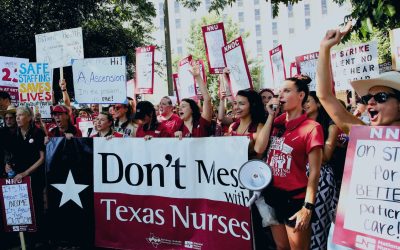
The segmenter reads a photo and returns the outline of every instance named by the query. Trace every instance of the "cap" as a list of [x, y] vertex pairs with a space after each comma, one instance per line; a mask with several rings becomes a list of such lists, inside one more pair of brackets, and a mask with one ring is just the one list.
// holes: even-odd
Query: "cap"
[[69, 112], [68, 108], [62, 105], [59, 105], [55, 106], [52, 110], [51, 114], [58, 113], [62, 113], [69, 114]]
[[153, 112], [155, 111], [154, 106], [151, 102], [147, 101], [139, 101], [136, 107], [136, 112], [134, 118], [135, 119], [144, 119], [145, 115], [150, 115], [152, 111]]

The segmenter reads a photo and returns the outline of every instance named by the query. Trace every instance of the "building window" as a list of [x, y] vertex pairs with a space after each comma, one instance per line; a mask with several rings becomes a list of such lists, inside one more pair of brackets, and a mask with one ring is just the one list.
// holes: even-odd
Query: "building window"
[[181, 20], [179, 19], [175, 19], [175, 25], [177, 29], [180, 29], [181, 27]]
[[160, 29], [164, 29], [164, 18], [160, 18]]
[[257, 52], [258, 54], [262, 54], [262, 41], [261, 40], [257, 40]]
[[243, 0], [237, 0], [237, 4], [239, 7], [243, 6]]
[[326, 0], [321, 0], [321, 7], [322, 15], [326, 15], [327, 13], [327, 4]]
[[295, 30], [294, 28], [289, 28], [289, 34], [294, 34]]
[[278, 26], [276, 22], [273, 22], [272, 25], [272, 33], [273, 35], [277, 35], [278, 33]]
[[163, 3], [159, 3], [159, 15], [163, 15], [164, 13], [164, 4]]
[[310, 4], [305, 4], [304, 6], [305, 16], [310, 16]]
[[256, 36], [261, 36], [261, 25], [257, 24], [255, 27], [256, 31]]
[[254, 5], [258, 5], [259, 4], [259, 0], [254, 0]]
[[180, 55], [184, 54], [183, 53], [182, 47], [180, 46], [178, 46], [177, 49], [177, 53]]
[[310, 18], [306, 18], [305, 21], [305, 27], [306, 29], [310, 28], [311, 24], [311, 22]]
[[244, 22], [244, 13], [243, 12], [239, 12], [238, 14], [239, 22]]
[[179, 13], [180, 9], [179, 2], [175, 1], [174, 4], [175, 13]]
[[260, 9], [255, 9], [255, 19], [256, 21], [260, 20]]
[[288, 16], [289, 18], [293, 17], [293, 5], [292, 4], [288, 4], [287, 9], [288, 7]]
[[273, 40], [273, 48], [275, 48], [279, 45], [279, 41], [277, 40]]

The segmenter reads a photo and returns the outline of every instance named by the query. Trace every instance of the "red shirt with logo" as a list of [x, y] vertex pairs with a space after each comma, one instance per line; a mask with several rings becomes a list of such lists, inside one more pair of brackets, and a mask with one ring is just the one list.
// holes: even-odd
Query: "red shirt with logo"
[[[306, 173], [306, 166], [308, 162], [308, 155], [314, 148], [323, 148], [324, 142], [324, 135], [321, 125], [315, 121], [307, 118], [306, 114], [301, 115], [300, 117], [290, 121], [286, 121], [286, 113], [274, 119], [274, 128], [270, 138], [270, 142], [267, 154], [267, 163], [271, 168], [273, 175], [273, 183], [274, 187], [284, 190], [289, 191], [302, 188], [307, 186], [308, 180]], [[305, 193], [296, 196], [296, 198], [305, 198]]]
[[161, 115], [159, 121], [165, 126], [169, 133], [173, 135], [176, 131], [178, 131], [180, 127], [181, 127], [183, 122], [178, 115], [174, 114], [172, 114], [172, 115], [169, 119], [165, 120]]
[[181, 129], [183, 138], [184, 137], [208, 137], [209, 135], [209, 131], [211, 126], [211, 122], [206, 120], [202, 117], [200, 117], [199, 121], [193, 124], [192, 131], [191, 133], [188, 128], [183, 124], [182, 123]]

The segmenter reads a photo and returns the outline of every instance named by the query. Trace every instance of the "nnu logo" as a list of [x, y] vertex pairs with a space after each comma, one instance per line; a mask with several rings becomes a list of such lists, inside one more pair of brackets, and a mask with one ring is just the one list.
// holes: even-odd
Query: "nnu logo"
[[356, 238], [355, 246], [361, 249], [368, 250], [375, 250], [376, 240], [372, 238], [367, 237], [359, 235], [357, 235]]

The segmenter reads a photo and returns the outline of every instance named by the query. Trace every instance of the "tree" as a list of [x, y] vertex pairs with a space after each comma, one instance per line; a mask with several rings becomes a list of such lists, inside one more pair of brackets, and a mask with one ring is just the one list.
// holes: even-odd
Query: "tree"
[[145, 0], [89, 0], [85, 1], [69, 0], [22, 0], [16, 1], [0, 0], [0, 29], [2, 33], [2, 38], [0, 42], [0, 55], [7, 56], [28, 58], [32, 61], [36, 61], [35, 34], [44, 33], [71, 28], [82, 27], [83, 31], [84, 53], [86, 58], [115, 56], [126, 55], [127, 59], [129, 77], [133, 75], [133, 64], [135, 60], [135, 48], [146, 44], [151, 40], [150, 36], [152, 28], [152, 19], [156, 14], [153, 4]]
[[[201, 20], [191, 24], [191, 27], [189, 37], [186, 41], [186, 45], [194, 59], [202, 59], [204, 63], [207, 81], [212, 98], [214, 101], [218, 99], [218, 75], [208, 73], [208, 67], [205, 48], [201, 27], [204, 26], [217, 23], [222, 22], [221, 16], [215, 13], [202, 17]], [[252, 60], [247, 57], [247, 61], [249, 65], [249, 69], [252, 77], [254, 87], [259, 90], [260, 83], [260, 79], [261, 69], [260, 62]], [[240, 36], [238, 24], [233, 23], [232, 19], [228, 19], [224, 24], [226, 38], [228, 43], [236, 38]], [[173, 60], [173, 68], [177, 73], [178, 67], [178, 62], [181, 58], [175, 56]], [[249, 33], [245, 33], [241, 35], [245, 44], [245, 40], [249, 35]]]
[[[369, 38], [374, 31], [374, 27], [379, 30], [386, 30], [400, 27], [400, 1], [396, 0], [373, 0], [369, 1], [361, 0], [332, 0], [340, 5], [347, 1], [350, 1], [352, 8], [352, 13], [349, 15], [355, 20], [357, 20], [352, 30], [361, 38]], [[226, 5], [231, 5], [236, 2], [236, 0], [213, 0], [208, 11], [222, 11]], [[291, 4], [296, 4], [302, 0], [271, 0], [274, 18], [279, 12], [279, 4], [282, 3], [286, 5]], [[178, 0], [185, 6], [194, 9], [200, 6], [202, 0]]]

